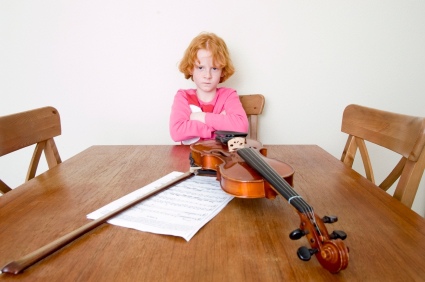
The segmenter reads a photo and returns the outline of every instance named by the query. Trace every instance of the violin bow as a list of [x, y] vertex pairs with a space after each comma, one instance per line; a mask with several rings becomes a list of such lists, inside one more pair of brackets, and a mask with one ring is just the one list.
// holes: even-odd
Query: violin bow
[[15, 261], [10, 262], [1, 269], [0, 273], [18, 274], [27, 268], [58, 250], [90, 231], [101, 225], [111, 218], [147, 198], [152, 196], [165, 189], [197, 173], [193, 169], [185, 173], [154, 189], [148, 193], [136, 198], [123, 206], [114, 210], [95, 220], [90, 222], [67, 234], [26, 255]]

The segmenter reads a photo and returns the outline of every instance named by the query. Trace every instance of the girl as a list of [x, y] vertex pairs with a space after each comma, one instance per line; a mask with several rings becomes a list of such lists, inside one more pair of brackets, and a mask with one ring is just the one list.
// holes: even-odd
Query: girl
[[174, 141], [180, 141], [184, 144], [190, 144], [202, 139], [210, 139], [214, 138], [214, 131], [221, 130], [243, 132], [248, 132], [248, 120], [235, 89], [223, 87], [216, 87], [221, 83], [228, 79], [235, 71], [228, 52], [225, 42], [219, 37], [212, 33], [203, 33], [194, 38], [185, 52], [182, 60], [179, 66], [179, 70], [184, 74], [186, 79], [192, 78], [196, 86], [196, 89], [178, 90], [177, 94], [175, 95], [170, 117], [170, 132], [171, 136]]

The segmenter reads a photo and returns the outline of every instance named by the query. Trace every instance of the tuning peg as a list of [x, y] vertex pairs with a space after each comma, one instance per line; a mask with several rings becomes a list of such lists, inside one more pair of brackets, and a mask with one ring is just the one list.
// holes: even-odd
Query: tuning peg
[[338, 221], [338, 217], [336, 216], [324, 216], [322, 219], [323, 222], [326, 223], [333, 223]]
[[328, 236], [332, 239], [338, 239], [345, 240], [347, 238], [347, 234], [343, 231], [339, 230], [336, 230], [334, 231]]
[[290, 239], [293, 240], [297, 240], [306, 235], [306, 232], [300, 229], [297, 229], [293, 231], [289, 234]]
[[318, 252], [318, 250], [316, 249], [308, 249], [307, 247], [303, 246], [298, 249], [297, 254], [300, 259], [304, 261], [308, 261], [310, 260], [312, 255]]

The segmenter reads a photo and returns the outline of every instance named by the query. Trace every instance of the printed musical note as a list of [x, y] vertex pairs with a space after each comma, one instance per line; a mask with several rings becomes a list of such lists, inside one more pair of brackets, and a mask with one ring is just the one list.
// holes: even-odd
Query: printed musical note
[[[198, 176], [193, 176], [162, 192], [149, 198], [109, 220], [108, 223], [147, 232], [183, 237], [188, 242], [196, 233], [201, 228], [224, 208], [233, 198], [222, 190], [219, 183], [214, 177]], [[182, 174], [181, 172], [172, 172], [156, 181], [125, 196], [87, 215], [88, 219], [96, 219], [137, 197], [147, 193], [157, 187]]]

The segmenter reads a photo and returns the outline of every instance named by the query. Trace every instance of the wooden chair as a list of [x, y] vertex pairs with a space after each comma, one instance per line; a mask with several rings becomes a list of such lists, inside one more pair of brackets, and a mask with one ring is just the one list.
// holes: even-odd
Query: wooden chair
[[242, 105], [248, 117], [249, 125], [249, 130], [247, 138], [257, 140], [258, 136], [258, 116], [262, 113], [265, 103], [265, 99], [263, 95], [259, 94], [253, 94], [251, 95], [239, 95]]
[[[58, 152], [56, 145], [53, 138], [61, 134], [61, 125], [59, 113], [54, 107], [45, 107], [41, 108], [0, 117], [0, 157], [31, 145], [36, 144], [34, 152], [29, 167], [26, 178], [27, 181], [35, 177], [41, 154], [44, 151], [49, 169], [62, 162]], [[12, 189], [0, 180], [0, 193], [6, 193]]]
[[365, 140], [386, 148], [401, 155], [401, 159], [384, 181], [378, 186], [386, 192], [398, 178], [399, 180], [393, 196], [407, 206], [411, 208], [425, 168], [425, 118], [405, 115], [369, 108], [357, 105], [350, 105], [345, 108], [343, 115], [341, 131], [345, 133], [349, 134], [341, 159], [342, 162], [352, 167], [357, 148], [359, 149], [365, 170], [367, 179], [375, 183], [374, 175], [365, 142]]

